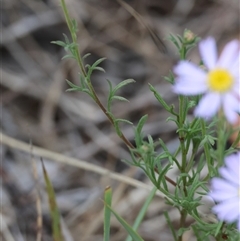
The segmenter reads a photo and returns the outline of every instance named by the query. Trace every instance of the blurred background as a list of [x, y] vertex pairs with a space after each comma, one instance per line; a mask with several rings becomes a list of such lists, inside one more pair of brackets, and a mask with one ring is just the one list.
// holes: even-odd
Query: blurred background
[[[1, 171], [1, 218], [2, 222], [1, 237], [5, 241], [20, 240], [32, 241], [36, 239], [38, 232], [42, 233], [44, 241], [51, 240], [51, 222], [40, 160], [42, 158], [55, 189], [58, 203], [62, 218], [65, 240], [97, 241], [102, 239], [103, 228], [102, 217], [103, 204], [101, 200], [106, 186], [111, 184], [114, 194], [114, 209], [131, 224], [149, 193], [146, 187], [152, 186], [140, 169], [131, 168], [120, 160], [125, 159], [130, 160], [127, 149], [114, 132], [109, 122], [93, 101], [86, 94], [64, 91], [68, 88], [65, 78], [78, 85], [79, 69], [73, 60], [61, 60], [65, 53], [63, 48], [50, 43], [56, 40], [63, 40], [63, 33], [69, 35], [60, 5], [60, 0], [8, 0], [1, 2], [1, 23], [2, 27], [1, 44], [1, 113], [0, 117], [2, 136], [1, 156], [2, 160]], [[151, 134], [155, 140], [162, 137], [170, 150], [174, 150], [178, 144], [175, 125], [165, 121], [168, 116], [167, 112], [161, 107], [149, 90], [148, 83], [152, 84], [170, 105], [178, 100], [171, 90], [171, 85], [163, 79], [179, 58], [175, 47], [168, 39], [169, 34], [182, 34], [186, 27], [200, 37], [214, 36], [220, 49], [230, 40], [240, 38], [239, 21], [240, 11], [239, 0], [168, 0], [130, 0], [126, 1], [110, 0], [66, 0], [71, 16], [77, 20], [79, 47], [82, 54], [91, 53], [86, 62], [91, 63], [102, 57], [108, 58], [101, 65], [107, 73], [96, 72], [93, 76], [93, 84], [100, 99], [105, 104], [108, 91], [107, 78], [115, 85], [126, 78], [132, 78], [137, 82], [121, 89], [119, 94], [129, 99], [130, 103], [114, 102], [113, 109], [117, 117], [129, 119], [135, 126], [141, 116], [148, 114], [149, 118], [144, 128], [146, 135]], [[155, 197], [138, 232], [147, 241], [171, 241], [172, 238], [162, 212], [167, 210], [177, 226], [178, 216], [177, 210], [167, 207], [162, 197]], [[101, 175], [94, 170], [71, 164], [64, 156], [75, 158], [75, 163], [80, 160], [116, 173], [136, 179], [146, 186], [140, 187], [131, 182], [117, 181], [107, 175]], [[126, 233], [118, 222], [113, 218], [111, 241], [120, 241], [125, 239]], [[124, 124], [122, 130], [126, 137], [134, 143], [134, 132], [132, 126]], [[198, 50], [194, 49], [189, 54], [188, 58], [197, 63], [199, 59]], [[21, 141], [29, 145], [18, 149], [22, 146], [11, 139], [7, 140], [5, 135]], [[29, 143], [42, 148], [38, 155], [33, 155], [34, 148]], [[60, 156], [47, 155], [43, 150], [50, 150]], [[185, 240], [191, 240], [191, 233], [186, 233]], [[174, 179], [177, 173], [173, 170], [169, 175]], [[42, 226], [36, 221], [42, 216]], [[42, 215], [39, 214], [38, 204], [40, 204]], [[64, 160], [59, 163], [60, 157]]]

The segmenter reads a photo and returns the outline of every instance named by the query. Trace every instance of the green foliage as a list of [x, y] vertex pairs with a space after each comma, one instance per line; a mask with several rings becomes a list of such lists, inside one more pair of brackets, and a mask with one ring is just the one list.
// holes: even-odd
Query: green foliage
[[170, 35], [168, 38], [176, 47], [178, 51], [181, 58], [181, 59], [185, 58], [186, 55], [188, 51], [192, 49], [192, 48], [196, 46], [196, 45], [200, 40], [200, 38], [198, 37], [189, 30], [185, 29], [183, 36], [179, 35], [174, 35], [170, 34]]
[[153, 93], [156, 98], [159, 102], [164, 108], [164, 109], [170, 113], [175, 116], [178, 116], [176, 112], [174, 111], [174, 107], [173, 105], [169, 106], [164, 100], [154, 87], [150, 84], [149, 83], [149, 87], [150, 89]]
[[122, 88], [123, 87], [131, 83], [132, 83], [136, 82], [132, 79], [128, 79], [126, 80], [125, 80], [121, 82], [113, 88], [113, 87], [110, 81], [108, 79], [107, 81], [109, 85], [109, 90], [108, 101], [107, 108], [108, 112], [112, 113], [111, 112], [111, 108], [112, 102], [114, 100], [126, 101], [127, 102], [129, 101], [125, 98], [121, 96], [116, 95], [116, 92]]
[[[117, 118], [112, 110], [113, 105], [113, 101], [118, 101], [129, 102], [126, 98], [116, 93], [122, 88], [136, 81], [132, 79], [124, 80], [114, 87], [109, 79], [107, 81], [109, 88], [106, 108], [101, 102], [98, 97], [91, 80], [93, 71], [97, 71], [106, 72], [100, 65], [106, 58], [101, 58], [92, 64], [85, 65], [84, 61], [90, 54], [81, 56], [77, 42], [77, 25], [76, 21], [71, 19], [64, 0], [60, 0], [71, 36], [71, 40], [64, 34], [64, 41], [53, 41], [52, 43], [56, 44], [64, 48], [67, 53], [62, 59], [70, 58], [75, 60], [78, 64], [80, 72], [79, 77], [80, 81], [79, 85], [74, 84], [70, 81], [66, 80], [70, 87], [67, 91], [73, 91], [84, 92], [90, 96], [104, 113], [114, 127], [117, 134], [128, 147], [131, 159], [124, 161], [130, 165], [134, 165], [142, 169], [154, 186], [153, 190], [146, 201], [138, 215], [132, 227], [112, 209], [111, 205], [112, 193], [111, 187], [105, 190], [104, 200], [105, 204], [104, 213], [104, 240], [110, 240], [110, 214], [112, 213], [126, 230], [128, 234], [126, 241], [135, 240], [143, 240], [136, 232], [156, 191], [157, 190], [163, 193], [167, 204], [179, 210], [180, 216], [178, 228], [173, 224], [167, 212], [164, 213], [167, 223], [172, 233], [174, 241], [181, 241], [185, 231], [192, 229], [198, 241], [206, 241], [213, 237], [218, 241], [220, 241], [224, 235], [230, 240], [236, 240], [238, 234], [234, 228], [221, 222], [217, 222], [213, 223], [205, 221], [197, 209], [202, 203], [202, 197], [207, 195], [209, 191], [207, 183], [211, 177], [218, 175], [218, 167], [222, 165], [223, 159], [226, 155], [235, 151], [236, 141], [229, 149], [224, 150], [227, 140], [231, 133], [226, 126], [223, 118], [217, 118], [208, 124], [201, 119], [197, 118], [190, 120], [189, 115], [192, 110], [199, 102], [200, 96], [193, 97], [179, 96], [179, 105], [177, 109], [173, 104], [168, 104], [158, 92], [155, 87], [149, 84], [149, 88], [159, 103], [170, 114], [166, 121], [172, 121], [176, 126], [176, 134], [179, 140], [179, 146], [174, 152], [170, 151], [162, 139], [155, 140], [151, 135], [145, 135], [142, 131], [148, 116], [144, 115], [139, 121], [134, 129], [135, 133], [135, 146], [128, 140], [121, 131], [120, 124], [125, 123], [132, 125], [131, 121], [121, 118]], [[179, 54], [181, 60], [186, 60], [188, 52], [198, 43], [199, 39], [196, 35], [189, 30], [185, 30], [183, 36], [177, 35], [170, 35], [168, 39], [175, 45]], [[178, 168], [179, 174], [175, 181], [168, 177], [168, 173], [174, 167]], [[171, 70], [168, 76], [163, 78], [172, 85], [175, 83], [175, 77]], [[190, 215], [193, 221], [191, 225], [186, 226], [186, 220]], [[209, 172], [203, 178], [202, 176], [205, 164]], [[170, 191], [169, 185], [174, 185], [174, 191]]]

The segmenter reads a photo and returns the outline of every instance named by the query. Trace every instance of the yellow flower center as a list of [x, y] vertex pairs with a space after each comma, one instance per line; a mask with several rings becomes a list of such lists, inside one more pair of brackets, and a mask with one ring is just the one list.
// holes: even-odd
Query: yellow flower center
[[229, 90], [232, 86], [234, 81], [234, 79], [230, 72], [224, 69], [217, 69], [210, 71], [208, 74], [208, 82], [209, 88], [213, 91], [221, 92], [225, 92]]

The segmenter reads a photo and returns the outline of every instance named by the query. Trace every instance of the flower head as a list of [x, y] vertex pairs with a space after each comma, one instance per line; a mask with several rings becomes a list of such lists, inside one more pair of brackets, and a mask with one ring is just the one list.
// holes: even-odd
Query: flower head
[[225, 159], [225, 166], [219, 169], [219, 173], [222, 177], [216, 177], [212, 179], [211, 184], [211, 190], [210, 195], [217, 204], [213, 207], [212, 211], [218, 216], [219, 220], [224, 221], [230, 223], [237, 222], [237, 227], [240, 232], [240, 152], [236, 153], [238, 154], [233, 154], [229, 156]]
[[239, 66], [240, 58], [240, 43], [238, 40], [234, 40], [228, 43], [223, 50], [219, 58], [217, 55], [217, 49], [215, 40], [210, 37], [200, 42], [199, 47], [200, 54], [207, 69], [206, 71], [194, 64], [187, 61], [181, 61], [174, 69], [174, 71], [177, 76], [174, 91], [179, 94], [186, 95], [196, 95], [203, 94], [203, 96], [195, 110], [195, 115], [207, 119], [213, 116], [221, 109], [222, 109], [227, 119], [231, 123], [236, 123], [240, 109], [240, 64]]

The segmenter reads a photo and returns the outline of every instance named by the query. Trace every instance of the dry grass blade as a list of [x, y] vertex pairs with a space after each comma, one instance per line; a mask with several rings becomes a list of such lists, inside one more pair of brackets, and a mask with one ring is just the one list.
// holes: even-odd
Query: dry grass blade
[[151, 37], [153, 41], [157, 47], [161, 52], [166, 53], [166, 48], [164, 44], [157, 34], [153, 32], [151, 28], [145, 22], [140, 14], [133, 8], [128, 4], [125, 2], [121, 0], [117, 0], [117, 2], [129, 12], [143, 27], [147, 29], [150, 34]]

